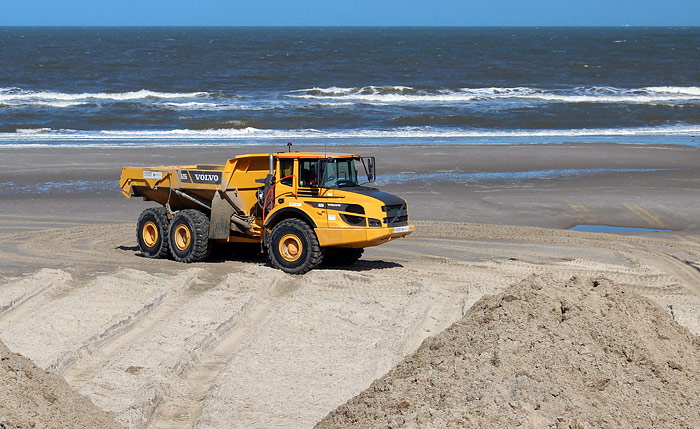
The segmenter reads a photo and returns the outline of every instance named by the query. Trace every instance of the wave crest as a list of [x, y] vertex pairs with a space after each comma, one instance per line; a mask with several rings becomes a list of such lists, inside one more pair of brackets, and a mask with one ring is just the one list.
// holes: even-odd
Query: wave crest
[[137, 91], [119, 92], [111, 93], [107, 92], [97, 93], [69, 93], [46, 91], [41, 91], [23, 90], [19, 88], [0, 88], [0, 102], [15, 102], [19, 101], [30, 102], [64, 101], [68, 102], [75, 101], [107, 100], [116, 101], [140, 100], [149, 99], [175, 99], [190, 98], [207, 97], [211, 94], [207, 92], [171, 93], [153, 91], [142, 89]]
[[365, 86], [349, 88], [338, 87], [301, 89], [289, 92], [288, 97], [297, 99], [349, 101], [363, 103], [460, 103], [480, 101], [519, 100], [528, 100], [538, 102], [589, 103], [627, 103], [652, 104], [657, 103], [700, 102], [700, 87], [679, 87], [665, 86], [634, 88], [596, 87], [580, 87], [565, 89], [548, 89], [529, 87], [497, 87], [442, 89], [418, 89], [406, 86]]
[[0, 133], [0, 141], [49, 141], [53, 139], [70, 140], [96, 140], [100, 141], [123, 140], [204, 140], [275, 139], [347, 139], [351, 138], [368, 139], [398, 138], [509, 138], [530, 137], [534, 138], [565, 137], [666, 136], [694, 136], [700, 134], [700, 126], [669, 126], [638, 128], [577, 129], [499, 130], [460, 129], [421, 127], [403, 127], [384, 130], [360, 129], [353, 130], [283, 129], [263, 129], [247, 126], [242, 122], [233, 122], [230, 128], [204, 129], [199, 130], [187, 129], [159, 130], [113, 130], [91, 131], [59, 130], [44, 128], [19, 130], [15, 133]]

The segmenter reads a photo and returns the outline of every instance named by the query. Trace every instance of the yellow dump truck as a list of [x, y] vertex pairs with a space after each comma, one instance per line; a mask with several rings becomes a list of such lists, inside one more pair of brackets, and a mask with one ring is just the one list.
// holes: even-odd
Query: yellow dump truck
[[156, 202], [162, 206], [145, 209], [138, 220], [137, 233], [139, 248], [146, 257], [161, 258], [170, 256], [180, 262], [195, 262], [208, 258], [213, 242], [234, 243], [259, 243], [273, 266], [292, 274], [304, 273], [319, 265], [324, 259], [334, 265], [352, 264], [360, 258], [365, 247], [374, 246], [409, 235], [415, 229], [409, 222], [406, 201], [400, 197], [365, 185], [375, 180], [375, 158], [351, 154], [331, 154], [283, 152], [279, 153], [239, 155], [222, 165], [201, 165], [122, 168], [120, 183], [123, 195]]

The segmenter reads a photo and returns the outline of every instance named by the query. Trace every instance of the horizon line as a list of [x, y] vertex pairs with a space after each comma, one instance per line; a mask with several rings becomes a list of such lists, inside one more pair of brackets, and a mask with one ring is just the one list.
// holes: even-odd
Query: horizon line
[[614, 25], [610, 24], [592, 25], [394, 25], [390, 24], [386, 25], [166, 25], [162, 24], [144, 25], [119, 25], [115, 24], [105, 25], [94, 25], [90, 24], [82, 25], [64, 25], [60, 24], [56, 25], [40, 25], [0, 24], [0, 28], [700, 28], [700, 25], [636, 25], [628, 24]]

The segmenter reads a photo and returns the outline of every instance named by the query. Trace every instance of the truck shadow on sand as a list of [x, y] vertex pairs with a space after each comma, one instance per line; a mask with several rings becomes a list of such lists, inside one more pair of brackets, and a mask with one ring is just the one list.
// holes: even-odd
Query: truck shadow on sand
[[[223, 263], [232, 261], [241, 262], [247, 262], [265, 265], [269, 265], [266, 255], [257, 253], [248, 249], [244, 251], [239, 251], [223, 248], [214, 248], [211, 255], [205, 263]], [[403, 268], [402, 264], [390, 261], [376, 260], [365, 260], [361, 259], [353, 264], [349, 265], [328, 264], [324, 263], [314, 269], [319, 270], [341, 270], [358, 272], [396, 268]], [[121, 245], [114, 248], [117, 250], [130, 253], [140, 258], [149, 259], [140, 250], [138, 246], [129, 246]]]
[[360, 260], [351, 265], [341, 265], [323, 264], [315, 269], [335, 269], [351, 271], [366, 271], [396, 268], [403, 268], [403, 265], [395, 262], [379, 260]]

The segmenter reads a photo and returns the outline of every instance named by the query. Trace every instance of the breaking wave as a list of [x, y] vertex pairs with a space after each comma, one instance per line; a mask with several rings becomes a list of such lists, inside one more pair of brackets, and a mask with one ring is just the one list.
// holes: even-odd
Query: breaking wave
[[207, 111], [244, 110], [253, 111], [277, 109], [295, 109], [299, 107], [330, 109], [352, 106], [359, 104], [388, 105], [468, 105], [501, 103], [505, 106], [538, 105], [549, 103], [567, 103], [574, 104], [587, 103], [673, 105], [685, 104], [700, 105], [700, 87], [655, 86], [626, 89], [611, 87], [582, 87], [563, 89], [553, 89], [526, 87], [498, 87], [441, 89], [392, 86], [333, 87], [302, 89], [279, 93], [274, 91], [241, 98], [237, 96], [226, 96], [220, 93], [203, 91], [195, 92], [160, 92], [143, 89], [138, 91], [69, 93], [52, 91], [36, 91], [17, 88], [0, 88], [0, 107], [51, 107], [59, 109], [71, 107], [118, 102], [130, 102], [153, 109], [177, 111]]
[[60, 101], [65, 102], [75, 102], [97, 100], [124, 101], [134, 100], [179, 99], [185, 98], [208, 97], [211, 93], [205, 92], [171, 93], [151, 91], [144, 89], [136, 91], [109, 93], [111, 92], [91, 93], [70, 93], [47, 91], [39, 91], [25, 90], [18, 88], [0, 88], [0, 103], [13, 103], [22, 102], [26, 104], [33, 103], [37, 104]]
[[66, 108], [85, 105], [91, 105], [92, 103], [85, 101], [60, 101], [38, 100], [14, 100], [10, 101], [6, 100], [0, 103], [0, 107], [4, 107], [8, 108], [13, 107], [24, 107], [26, 106], [37, 107]]
[[288, 130], [262, 129], [251, 127], [193, 130], [189, 129], [159, 130], [118, 130], [84, 131], [62, 129], [58, 130], [45, 128], [29, 129], [19, 129], [14, 133], [0, 133], [0, 142], [22, 142], [59, 140], [64, 141], [78, 141], [85, 140], [96, 141], [203, 140], [234, 140], [253, 139], [257, 140], [276, 139], [332, 139], [433, 138], [514, 138], [529, 137], [534, 138], [565, 137], [668, 136], [695, 136], [700, 134], [700, 125], [695, 126], [671, 126], [636, 128], [580, 129], [501, 130], [453, 129], [425, 127], [405, 127], [382, 130], [359, 129], [345, 130], [292, 129]]
[[220, 103], [190, 102], [161, 102], [151, 105], [154, 107], [162, 109], [180, 111], [188, 111], [192, 110], [209, 111], [241, 110], [267, 110], [272, 107], [268, 107], [256, 106], [248, 104]]
[[317, 100], [344, 100], [357, 102], [393, 104], [398, 103], [456, 103], [497, 100], [529, 100], [547, 102], [580, 103], [634, 103], [645, 104], [691, 102], [700, 102], [700, 87], [674, 87], [664, 86], [624, 89], [612, 87], [580, 87], [568, 89], [549, 89], [525, 87], [504, 88], [500, 87], [445, 89], [425, 89], [402, 86], [366, 86], [348, 88], [338, 87], [314, 88], [291, 91], [287, 96], [291, 98]]

